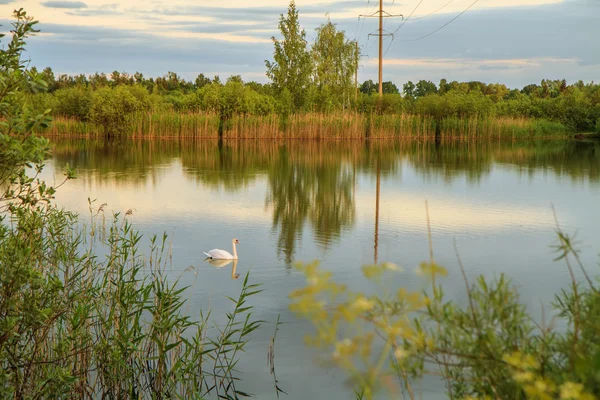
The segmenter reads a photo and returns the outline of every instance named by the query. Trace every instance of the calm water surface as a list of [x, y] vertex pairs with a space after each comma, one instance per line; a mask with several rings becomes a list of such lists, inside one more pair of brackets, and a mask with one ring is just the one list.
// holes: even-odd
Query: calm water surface
[[[238, 295], [242, 281], [232, 279], [231, 265], [219, 268], [205, 261], [202, 252], [219, 247], [231, 252], [231, 238], [240, 239], [237, 273], [251, 272], [251, 281], [263, 283], [264, 292], [254, 297], [255, 317], [270, 322], [255, 334], [239, 366], [243, 374], [243, 390], [256, 394], [258, 398], [276, 398], [265, 355], [278, 313], [283, 321], [276, 342], [276, 367], [280, 385], [292, 399], [318, 398], [343, 399], [353, 398], [341, 373], [317, 366], [317, 353], [304, 347], [303, 336], [313, 331], [308, 324], [295, 318], [288, 310], [290, 291], [305, 284], [303, 278], [293, 267], [294, 262], [319, 260], [323, 267], [334, 272], [335, 278], [354, 289], [373, 290], [362, 280], [361, 265], [392, 260], [406, 269], [391, 285], [421, 288], [427, 283], [413, 273], [417, 265], [428, 258], [425, 200], [429, 203], [435, 258], [450, 270], [444, 284], [447, 296], [464, 301], [464, 289], [454, 250], [454, 239], [470, 276], [508, 274], [521, 289], [522, 301], [538, 316], [541, 312], [540, 302], [551, 301], [555, 292], [569, 283], [566, 267], [553, 261], [554, 226], [551, 205], [555, 207], [562, 226], [568, 233], [577, 231], [583, 260], [593, 272], [598, 268], [600, 222], [600, 143], [566, 142], [451, 144], [383, 142], [308, 142], [276, 143], [271, 141], [234, 143], [161, 141], [107, 143], [90, 141], [53, 141], [54, 154], [45, 172], [47, 180], [60, 180], [66, 163], [76, 168], [79, 178], [61, 189], [56, 200], [70, 210], [88, 215], [88, 197], [107, 204], [106, 211], [123, 212], [133, 208], [132, 222], [141, 233], [161, 235], [166, 231], [172, 241], [173, 255], [170, 276], [189, 286], [189, 313], [197, 316], [200, 309], [212, 308], [215, 317], [231, 307], [223, 295]], [[434, 380], [421, 387], [425, 398], [439, 397], [443, 387]], [[197, 273], [185, 269], [193, 265]]]

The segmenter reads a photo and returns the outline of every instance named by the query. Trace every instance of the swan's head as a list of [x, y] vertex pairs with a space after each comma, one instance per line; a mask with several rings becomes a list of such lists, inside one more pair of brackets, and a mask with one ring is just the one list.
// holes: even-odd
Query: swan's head
[[232, 241], [232, 242], [236, 244], [240, 244], [239, 240], [234, 238]]

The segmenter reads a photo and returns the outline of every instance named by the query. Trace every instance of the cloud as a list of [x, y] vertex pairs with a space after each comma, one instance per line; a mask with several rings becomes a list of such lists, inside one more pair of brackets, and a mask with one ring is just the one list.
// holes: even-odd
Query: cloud
[[45, 37], [34, 37], [29, 43], [28, 52], [33, 64], [39, 67], [51, 66], [55, 72], [75, 74], [79, 73], [110, 72], [114, 70], [125, 71], [131, 73], [139, 71], [148, 76], [161, 76], [170, 71], [174, 71], [188, 79], [193, 79], [201, 72], [210, 76], [218, 74], [224, 77], [234, 74], [240, 74], [248, 79], [264, 78], [264, 61], [271, 52], [271, 45], [267, 43], [243, 43], [208, 40], [198, 40], [194, 38], [179, 38], [175, 40], [160, 33], [150, 34], [131, 30], [49, 24], [44, 24], [39, 28], [52, 35]]
[[67, 15], [88, 17], [93, 16], [103, 16], [124, 15], [125, 13], [124, 11], [118, 10], [118, 4], [107, 4], [97, 8], [92, 8], [78, 9], [66, 12]]
[[[421, 68], [444, 69], [460, 68], [463, 69], [515, 69], [538, 68], [548, 63], [559, 63], [577, 65], [578, 60], [565, 58], [533, 58], [511, 59], [486, 59], [440, 58], [430, 58], [428, 59], [386, 59], [385, 64], [390, 67]], [[371, 60], [370, 64], [377, 64], [377, 60]]]
[[74, 9], [87, 8], [87, 4], [83, 2], [79, 1], [48, 1], [46, 2], [42, 2], [41, 4], [46, 7], [50, 8], [67, 9]]
[[[43, 34], [32, 38], [28, 54], [35, 66], [51, 66], [56, 70], [70, 73], [121, 70], [155, 76], [174, 70], [190, 80], [198, 73], [227, 75], [233, 72], [266, 82], [264, 60], [272, 58], [271, 36], [280, 37], [277, 26], [279, 15], [286, 12], [286, 4], [272, 0], [262, 0], [247, 8], [241, 0], [225, 1], [223, 8], [204, 0], [151, 0], [145, 3], [139, 0], [108, 6], [101, 0], [86, 0], [87, 8], [46, 10], [39, 26]], [[480, 8], [475, 7], [439, 32], [425, 39], [408, 42], [432, 32], [448, 22], [468, 5], [469, 1], [456, 1], [438, 13], [427, 15], [448, 1], [432, 0], [424, 3], [415, 14], [425, 18], [409, 21], [396, 33], [394, 41], [386, 38], [384, 50], [391, 43], [385, 57], [384, 78], [400, 85], [408, 80], [479, 80], [505, 83], [512, 87], [538, 82], [542, 79], [597, 80], [600, 61], [600, 46], [591, 38], [600, 37], [600, 26], [597, 22], [600, 1], [592, 0], [489, 0]], [[365, 9], [367, 2], [342, 0], [326, 3], [322, 0], [299, 0], [300, 21], [310, 42], [314, 39], [316, 27], [326, 20], [325, 14], [332, 11], [331, 20], [352, 39], [358, 39], [364, 56], [359, 74], [359, 80], [377, 79], [377, 39], [366, 35], [377, 30], [377, 19], [358, 19], [356, 15], [370, 11]], [[390, 12], [409, 14], [416, 2], [404, 3], [389, 4]], [[40, 15], [38, 0], [22, 0], [33, 15]], [[384, 28], [392, 32], [403, 22], [399, 19], [388, 19]]]

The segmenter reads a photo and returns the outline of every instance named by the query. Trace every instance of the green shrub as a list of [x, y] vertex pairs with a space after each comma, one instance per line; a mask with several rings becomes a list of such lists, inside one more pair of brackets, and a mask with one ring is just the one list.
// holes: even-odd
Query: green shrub
[[53, 111], [53, 115], [69, 118], [75, 118], [86, 122], [90, 116], [90, 111], [92, 104], [93, 92], [83, 87], [75, 87], [57, 90], [54, 94], [57, 100], [57, 105]]
[[142, 109], [142, 105], [134, 95], [132, 95], [126, 87], [120, 86], [114, 89], [108, 87], [102, 88], [94, 92], [92, 106], [90, 112], [90, 121], [103, 128], [104, 135], [109, 136], [118, 135], [126, 133], [129, 129], [127, 122], [129, 116], [135, 112]]
[[[373, 295], [350, 291], [346, 286], [337, 283], [330, 273], [320, 270], [317, 264], [299, 265], [307, 279], [307, 286], [291, 293], [291, 310], [313, 323], [316, 332], [306, 343], [321, 350], [325, 362], [331, 363], [347, 373], [357, 392], [371, 400], [376, 391], [388, 388], [393, 394], [403, 390], [413, 399], [417, 397], [415, 383], [426, 375], [439, 376], [444, 380], [449, 398], [464, 399], [486, 398], [513, 399], [592, 399], [600, 397], [600, 377], [597, 372], [600, 358], [600, 344], [597, 339], [600, 328], [600, 292], [580, 264], [578, 252], [572, 247], [572, 238], [558, 230], [557, 259], [564, 259], [572, 277], [571, 285], [556, 295], [554, 306], [556, 318], [551, 325], [537, 324], [520, 301], [517, 289], [503, 274], [497, 280], [490, 281], [481, 276], [471, 283], [462, 269], [467, 298], [464, 303], [445, 299], [441, 281], [447, 272], [432, 259], [420, 265], [416, 272], [430, 282], [429, 290], [422, 292], [389, 286], [390, 275], [400, 273], [400, 268], [390, 263], [362, 267], [365, 278], [377, 287]], [[583, 272], [584, 282], [576, 282], [573, 268], [577, 264]]]

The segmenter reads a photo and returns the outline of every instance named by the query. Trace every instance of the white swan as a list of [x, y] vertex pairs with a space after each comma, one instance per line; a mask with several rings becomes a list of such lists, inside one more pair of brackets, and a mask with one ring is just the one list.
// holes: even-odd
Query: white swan
[[208, 258], [215, 259], [224, 259], [237, 260], [238, 258], [236, 248], [236, 244], [240, 244], [240, 243], [236, 238], [232, 239], [233, 255], [226, 251], [225, 250], [217, 249], [210, 250], [209, 252], [203, 252]]

